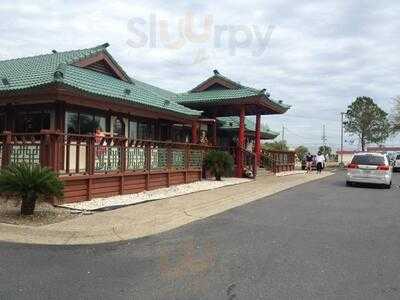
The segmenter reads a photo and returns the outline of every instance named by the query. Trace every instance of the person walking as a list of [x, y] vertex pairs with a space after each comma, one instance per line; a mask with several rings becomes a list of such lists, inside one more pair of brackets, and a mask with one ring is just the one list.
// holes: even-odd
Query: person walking
[[308, 152], [305, 159], [306, 161], [306, 167], [307, 173], [311, 172], [312, 170], [313, 157], [310, 152]]
[[321, 152], [318, 152], [318, 155], [316, 157], [316, 163], [317, 173], [319, 174], [321, 173], [323, 168], [324, 168], [325, 163], [325, 159], [324, 154], [323, 156]]

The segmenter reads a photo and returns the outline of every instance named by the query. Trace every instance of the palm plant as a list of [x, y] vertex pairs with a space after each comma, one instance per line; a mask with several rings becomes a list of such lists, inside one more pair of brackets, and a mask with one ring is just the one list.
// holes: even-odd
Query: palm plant
[[63, 183], [58, 178], [54, 172], [47, 168], [43, 168], [37, 165], [21, 164], [13, 164], [0, 171], [0, 193], [7, 194], [11, 194], [20, 197], [22, 201], [21, 206], [21, 215], [31, 215], [34, 213], [36, 202], [40, 197], [63, 197]]
[[232, 156], [228, 153], [224, 151], [221, 151], [213, 150], [209, 152], [208, 152], [205, 158], [205, 165], [208, 170], [214, 175], [217, 181], [220, 181], [222, 176], [230, 175], [233, 169], [234, 163]]

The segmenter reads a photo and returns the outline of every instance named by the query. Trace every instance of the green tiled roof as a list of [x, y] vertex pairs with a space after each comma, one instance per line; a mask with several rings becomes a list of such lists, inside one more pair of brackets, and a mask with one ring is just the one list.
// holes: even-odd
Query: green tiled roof
[[[231, 130], [235, 130], [239, 128], [240, 121], [239, 117], [235, 117], [234, 116], [230, 117], [221, 117], [217, 118], [220, 124], [219, 128], [222, 129]], [[269, 138], [274, 138], [278, 136], [279, 134], [280, 133], [270, 130], [268, 126], [266, 125], [261, 124], [260, 132], [271, 137]], [[255, 132], [255, 128], [256, 126], [255, 122], [251, 119], [247, 117], [245, 119], [245, 129], [252, 132]]]
[[190, 109], [166, 98], [158, 96], [135, 84], [131, 84], [98, 72], [73, 66], [67, 66], [64, 75], [63, 83], [70, 86], [90, 93], [122, 100], [129, 102], [165, 110], [188, 115], [201, 115], [200, 111]]
[[[198, 116], [202, 113], [196, 110], [190, 109], [173, 101], [159, 93], [150, 92], [145, 86], [146, 84], [136, 81], [128, 82], [97, 72], [72, 65], [83, 59], [88, 58], [101, 52], [105, 52], [113, 61], [125, 76], [123, 71], [106, 51], [108, 44], [92, 48], [63, 52], [58, 52], [50, 54], [0, 61], [0, 91], [13, 91], [27, 89], [52, 84], [57, 82], [84, 91], [88, 93], [142, 105], [158, 109], [167, 110], [176, 113], [194, 116]], [[8, 84], [3, 83], [7, 80]]]
[[226, 100], [249, 97], [259, 95], [259, 91], [253, 89], [247, 88], [243, 88], [241, 89], [229, 89], [213, 90], [201, 92], [193, 92], [183, 93], [177, 94], [175, 100], [179, 103], [185, 103], [198, 102], [200, 101], [205, 102], [209, 102], [213, 103], [216, 102], [220, 103]]
[[170, 99], [176, 96], [176, 93], [173, 92], [168, 90], [164, 89], [158, 87], [133, 78], [131, 78], [132, 82], [133, 82], [138, 86], [156, 95], [166, 98]]
[[281, 111], [284, 112], [290, 108], [290, 106], [283, 104], [282, 101], [276, 101], [270, 98], [268, 93], [266, 93], [265, 88], [261, 90], [245, 86], [226, 77], [222, 75], [217, 71], [215, 69], [214, 75], [209, 78], [201, 84], [198, 86], [200, 86], [205, 82], [214, 78], [225, 80], [229, 83], [235, 87], [232, 89], [220, 89], [208, 90], [200, 92], [194, 91], [197, 87], [190, 91], [185, 93], [180, 93], [175, 96], [174, 100], [181, 104], [190, 106], [192, 104], [203, 105], [228, 104], [232, 102], [232, 100], [240, 101], [240, 99], [257, 96], [259, 96], [267, 103], [275, 107]]

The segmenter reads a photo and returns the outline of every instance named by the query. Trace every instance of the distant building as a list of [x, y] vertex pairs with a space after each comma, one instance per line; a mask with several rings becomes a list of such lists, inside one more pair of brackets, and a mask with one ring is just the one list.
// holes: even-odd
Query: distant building
[[338, 155], [338, 161], [341, 162], [341, 157], [343, 154], [343, 163], [346, 165], [350, 163], [355, 153], [361, 152], [357, 150], [346, 150], [340, 151], [340, 150], [335, 153]]

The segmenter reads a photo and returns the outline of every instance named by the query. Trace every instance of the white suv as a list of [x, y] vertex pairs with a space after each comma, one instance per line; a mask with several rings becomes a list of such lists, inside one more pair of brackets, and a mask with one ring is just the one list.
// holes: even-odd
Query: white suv
[[379, 184], [383, 185], [387, 188], [391, 188], [392, 178], [392, 168], [389, 163], [387, 156], [382, 154], [376, 153], [358, 153], [354, 155], [351, 163], [347, 166], [346, 182], [348, 186], [352, 185], [354, 183], [366, 183]]

